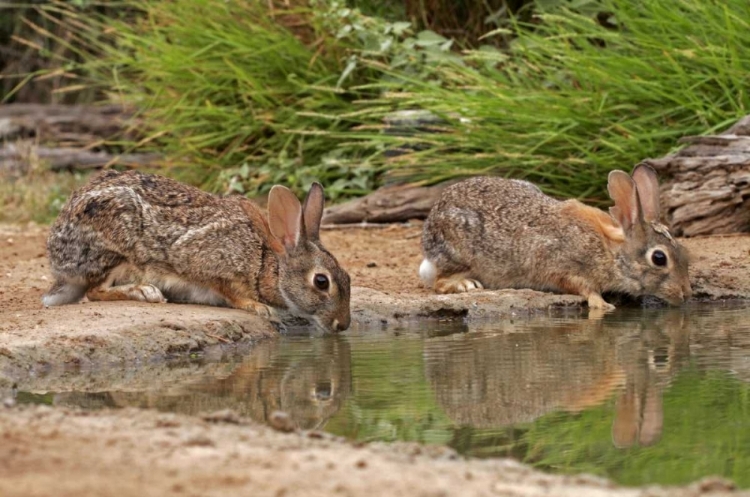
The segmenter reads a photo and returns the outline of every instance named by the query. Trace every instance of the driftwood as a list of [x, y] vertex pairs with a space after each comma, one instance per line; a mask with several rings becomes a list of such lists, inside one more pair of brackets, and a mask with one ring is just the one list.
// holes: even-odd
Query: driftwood
[[680, 141], [690, 144], [673, 155], [658, 159], [648, 159], [642, 162], [653, 167], [664, 180], [661, 189], [661, 198], [665, 219], [675, 235], [686, 236], [733, 233], [750, 231], [750, 116], [746, 116], [727, 131], [719, 135], [686, 137]]
[[115, 164], [132, 167], [152, 163], [161, 157], [156, 154], [120, 154], [106, 147], [109, 140], [137, 139], [138, 122], [131, 112], [118, 105], [94, 106], [66, 105], [13, 104], [0, 106], [0, 174], [22, 175], [39, 163], [53, 171], [68, 170], [89, 170]]
[[345, 203], [333, 206], [325, 210], [323, 220], [327, 224], [342, 224], [366, 222], [378, 223], [399, 222], [414, 219], [424, 219], [442, 191], [450, 183], [445, 183], [436, 186], [422, 187], [407, 185], [395, 185], [383, 187], [368, 195]]
[[96, 141], [122, 135], [128, 124], [136, 125], [132, 113], [117, 105], [98, 106], [68, 105], [12, 104], [0, 106], [0, 140], [6, 141], [33, 138], [39, 143], [50, 141], [68, 146], [87, 146]]
[[95, 169], [114, 164], [126, 166], [141, 166], [155, 162], [162, 157], [158, 154], [113, 154], [102, 151], [92, 151], [74, 148], [53, 148], [39, 147], [28, 144], [8, 144], [0, 149], [0, 171], [19, 174], [26, 171], [30, 164], [42, 163], [49, 169], [54, 171]]

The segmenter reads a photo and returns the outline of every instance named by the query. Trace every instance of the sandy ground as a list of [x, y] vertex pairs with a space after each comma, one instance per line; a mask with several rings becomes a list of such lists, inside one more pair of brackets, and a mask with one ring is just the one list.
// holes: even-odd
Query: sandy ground
[[411, 444], [385, 444], [355, 445], [319, 432], [283, 433], [236, 418], [226, 412], [200, 418], [129, 409], [116, 411], [86, 412], [39, 407], [0, 410], [1, 443], [0, 448], [0, 495], [5, 496], [169, 496], [381, 496], [436, 497], [449, 495], [591, 497], [749, 495], [732, 491], [731, 485], [720, 480], [705, 480], [684, 488], [618, 488], [604, 480], [586, 476], [561, 477], [542, 474], [510, 460], [463, 460], [444, 447], [427, 447]]
[[[465, 461], [443, 449], [406, 445], [357, 446], [319, 434], [281, 434], [258, 424], [211, 423], [200, 419], [133, 410], [84, 413], [59, 409], [0, 407], [0, 495], [382, 495], [450, 495], [721, 495], [731, 490], [721, 482], [704, 482], [685, 489], [616, 489], [606, 482], [585, 477], [566, 478], [544, 475], [508, 461]], [[39, 299], [51, 281], [44, 249], [45, 227], [0, 225], [0, 398], [17, 380], [109, 365], [143, 364], [169, 357], [216, 351], [274, 336], [279, 332], [269, 323], [243, 311], [197, 306], [122, 302], [87, 303], [43, 310]], [[420, 223], [398, 226], [328, 230], [323, 233], [324, 242], [352, 276], [353, 327], [361, 329], [418, 318], [484, 320], [513, 315], [565, 312], [587, 315], [579, 297], [527, 291], [480, 292], [455, 296], [434, 296], [420, 286], [416, 273], [420, 260]], [[690, 239], [686, 243], [694, 257], [691, 273], [696, 300], [750, 299], [750, 235]]]
[[[40, 297], [51, 282], [45, 251], [46, 228], [33, 225], [0, 225], [0, 390], [29, 375], [69, 368], [89, 368], [104, 364], [123, 364], [202, 352], [217, 346], [226, 346], [274, 336], [279, 331], [268, 322], [244, 311], [203, 306], [117, 302], [86, 303], [47, 309], [41, 308]], [[421, 260], [420, 245], [421, 222], [405, 225], [327, 230], [323, 232], [323, 242], [352, 276], [352, 328], [366, 329], [409, 320], [459, 318], [477, 321], [510, 316], [564, 312], [587, 316], [581, 297], [524, 290], [485, 291], [454, 295], [434, 295], [421, 286], [416, 273]], [[700, 300], [750, 299], [750, 235], [691, 238], [685, 242], [693, 257], [691, 276], [695, 299]]]

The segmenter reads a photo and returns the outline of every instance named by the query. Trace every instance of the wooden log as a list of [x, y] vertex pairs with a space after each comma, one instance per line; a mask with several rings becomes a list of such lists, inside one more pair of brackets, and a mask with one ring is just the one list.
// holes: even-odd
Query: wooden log
[[448, 186], [449, 182], [438, 185], [426, 187], [407, 185], [397, 185], [385, 186], [366, 196], [341, 204], [332, 206], [325, 210], [322, 223], [329, 224], [343, 224], [367, 222], [372, 223], [379, 223], [400, 222], [412, 219], [424, 219], [444, 188]]
[[688, 146], [673, 154], [659, 159], [649, 159], [642, 161], [655, 169], [664, 180], [661, 186], [661, 197], [664, 219], [676, 236], [690, 236], [750, 232], [750, 116], [746, 116], [726, 131], [718, 135], [684, 137], [681, 141]]
[[100, 140], [123, 136], [132, 132], [127, 129], [138, 129], [136, 120], [131, 112], [118, 105], [94, 106], [72, 105], [11, 104], [0, 106], [0, 138], [4, 141], [33, 138], [41, 144], [58, 143], [69, 143], [85, 146]]
[[12, 143], [0, 148], [0, 172], [14, 174], [24, 174], [32, 164], [39, 163], [54, 171], [71, 170], [87, 170], [99, 168], [111, 165], [119, 165], [133, 167], [154, 163], [161, 159], [161, 154], [115, 154], [102, 151], [93, 151], [76, 148], [52, 148], [42, 147], [21, 143]]

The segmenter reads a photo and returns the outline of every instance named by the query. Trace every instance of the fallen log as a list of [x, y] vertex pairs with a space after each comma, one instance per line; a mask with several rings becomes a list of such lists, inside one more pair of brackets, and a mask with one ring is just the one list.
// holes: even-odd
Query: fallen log
[[664, 221], [670, 226], [673, 233], [678, 236], [688, 236], [750, 232], [750, 116], [746, 116], [726, 131], [718, 135], [696, 136], [685, 137], [680, 141], [689, 145], [675, 153], [659, 159], [647, 159], [642, 162], [651, 166], [665, 179], [661, 186], [661, 198]]
[[84, 147], [96, 142], [117, 136], [121, 138], [128, 133], [128, 124], [132, 130], [138, 128], [133, 113], [118, 105], [93, 106], [77, 105], [8, 104], [0, 107], [0, 140], [6, 141], [33, 138], [40, 144], [51, 142]]
[[0, 172], [8, 174], [25, 174], [32, 165], [38, 163], [53, 171], [80, 171], [100, 168], [113, 165], [132, 167], [142, 166], [154, 163], [162, 158], [160, 154], [149, 153], [129, 154], [117, 154], [101, 151], [93, 151], [76, 148], [52, 148], [42, 147], [20, 143], [12, 143], [0, 148]]
[[348, 202], [327, 208], [324, 212], [323, 223], [328, 224], [343, 224], [367, 222], [372, 223], [383, 223], [407, 221], [413, 219], [424, 219], [444, 188], [451, 184], [447, 182], [442, 184], [427, 187], [408, 185], [393, 185], [383, 187], [364, 197], [355, 199]]

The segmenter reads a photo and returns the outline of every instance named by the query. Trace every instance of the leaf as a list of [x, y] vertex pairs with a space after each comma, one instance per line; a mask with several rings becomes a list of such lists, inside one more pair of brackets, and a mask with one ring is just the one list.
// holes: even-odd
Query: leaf
[[242, 179], [248, 179], [250, 175], [251, 170], [250, 166], [246, 161], [245, 164], [244, 162], [240, 168], [239, 173], [239, 174]]
[[399, 36], [403, 35], [406, 31], [411, 29], [411, 22], [394, 22], [389, 25], [389, 30], [396, 35]]
[[417, 39], [416, 44], [423, 47], [434, 46], [443, 44], [449, 40], [442, 36], [432, 31], [428, 30], [424, 30], [417, 34]]
[[486, 38], [500, 34], [507, 35], [513, 35], [513, 31], [509, 29], [505, 28], [499, 28], [492, 30], [479, 37], [479, 40], [482, 40]]
[[443, 51], [450, 51], [450, 49], [453, 43], [453, 40], [449, 40], [443, 43], [444, 44], [439, 45], [439, 48]]
[[357, 61], [356, 57], [351, 56], [349, 60], [338, 81], [337, 82], [336, 89], [340, 88], [342, 84], [351, 73], [356, 69], [357, 65]]

